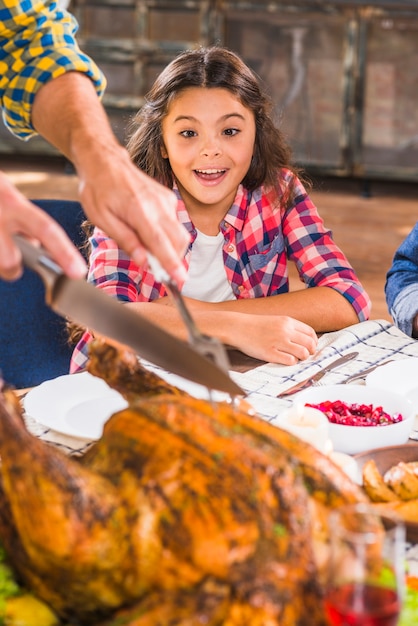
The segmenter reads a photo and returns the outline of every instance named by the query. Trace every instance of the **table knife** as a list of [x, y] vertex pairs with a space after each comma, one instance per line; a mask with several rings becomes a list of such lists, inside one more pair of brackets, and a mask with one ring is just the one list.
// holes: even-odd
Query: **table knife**
[[130, 347], [142, 358], [171, 372], [209, 388], [225, 392], [233, 396], [247, 394], [230, 378], [229, 373], [194, 349], [191, 345], [178, 339], [94, 286], [83, 279], [78, 280], [67, 277], [59, 266], [51, 259], [43, 248], [37, 247], [21, 236], [15, 236], [14, 239], [21, 252], [24, 264], [39, 274], [45, 285], [45, 298], [48, 305], [61, 316], [68, 317], [86, 327]]
[[284, 391], [277, 395], [277, 397], [284, 397], [298, 392], [316, 383], [320, 380], [330, 371], [335, 369], [339, 367], [345, 363], [357, 357], [359, 353], [355, 351], [344, 355], [335, 360], [326, 366], [315, 374], [296, 384], [290, 388]]

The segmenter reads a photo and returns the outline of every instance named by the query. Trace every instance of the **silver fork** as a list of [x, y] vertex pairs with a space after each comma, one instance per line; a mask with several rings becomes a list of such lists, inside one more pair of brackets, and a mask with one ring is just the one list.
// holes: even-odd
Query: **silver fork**
[[[374, 365], [366, 369], [361, 372], [354, 374], [350, 376], [344, 380], [339, 382], [339, 384], [346, 384], [358, 380], [365, 378], [368, 374], [372, 372], [379, 367], [384, 365], [393, 361], [393, 359], [390, 359]], [[322, 378], [321, 380], [314, 382], [312, 386], [323, 386], [327, 384]]]
[[389, 359], [387, 360], [379, 363], [367, 368], [361, 372], [354, 374], [350, 376], [341, 383], [345, 384], [351, 382], [355, 380], [364, 378], [370, 373], [381, 366], [382, 366], [393, 361], [395, 359]]
[[206, 357], [211, 359], [215, 364], [227, 372], [230, 368], [230, 364], [226, 349], [224, 345], [217, 338], [203, 334], [197, 327], [184, 300], [180, 290], [176, 284], [162, 267], [154, 256], [148, 253], [147, 258], [149, 264], [156, 279], [168, 288], [173, 298], [188, 332], [190, 344], [201, 354]]

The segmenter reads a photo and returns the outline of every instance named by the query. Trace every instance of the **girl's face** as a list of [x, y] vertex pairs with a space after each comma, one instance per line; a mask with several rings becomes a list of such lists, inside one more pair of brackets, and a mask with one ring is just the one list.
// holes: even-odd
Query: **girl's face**
[[183, 199], [189, 212], [216, 207], [216, 214], [225, 215], [234, 200], [238, 186], [248, 171], [253, 153], [256, 129], [254, 116], [251, 110], [242, 105], [236, 97], [225, 88], [216, 88], [192, 87], [183, 91], [173, 100], [162, 123], [163, 148], [162, 156], [169, 159], [171, 167]]

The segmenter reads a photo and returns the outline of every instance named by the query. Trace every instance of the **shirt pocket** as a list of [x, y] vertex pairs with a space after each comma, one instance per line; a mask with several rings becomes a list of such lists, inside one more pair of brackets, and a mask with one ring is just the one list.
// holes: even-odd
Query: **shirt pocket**
[[285, 248], [283, 240], [280, 236], [276, 236], [274, 240], [262, 248], [255, 254], [249, 255], [249, 265], [247, 269], [250, 277], [251, 291], [251, 297], [265, 297], [276, 293], [288, 291], [288, 282], [286, 268], [286, 259]]
[[273, 241], [264, 246], [258, 246], [258, 252], [254, 254], [249, 254], [249, 264], [255, 272], [261, 271], [266, 272], [268, 267], [271, 267], [272, 262], [275, 265], [280, 254], [284, 253], [284, 242], [282, 238], [277, 235], [273, 240]]

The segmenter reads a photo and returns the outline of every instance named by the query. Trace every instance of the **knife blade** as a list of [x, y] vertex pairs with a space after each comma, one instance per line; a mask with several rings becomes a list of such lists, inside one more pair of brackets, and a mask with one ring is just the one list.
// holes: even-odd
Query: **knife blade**
[[14, 239], [21, 252], [24, 264], [38, 273], [44, 282], [46, 303], [56, 312], [63, 317], [69, 317], [76, 322], [90, 329], [130, 347], [140, 356], [150, 362], [178, 375], [209, 388], [225, 392], [234, 396], [247, 394], [230, 377], [228, 373], [213, 362], [195, 350], [192, 346], [170, 334], [83, 279], [77, 280], [67, 277], [62, 270], [48, 255], [44, 249], [35, 246], [21, 236], [15, 236]]
[[316, 373], [286, 390], [277, 395], [279, 398], [294, 394], [303, 389], [314, 384], [320, 380], [330, 371], [335, 369], [339, 367], [345, 363], [357, 357], [359, 353], [355, 351], [344, 355], [333, 361], [329, 364]]

